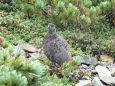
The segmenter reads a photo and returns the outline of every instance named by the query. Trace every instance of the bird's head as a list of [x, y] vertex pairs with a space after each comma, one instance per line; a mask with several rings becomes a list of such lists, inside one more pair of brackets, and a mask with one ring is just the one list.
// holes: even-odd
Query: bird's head
[[54, 24], [50, 23], [48, 25], [49, 32], [56, 32], [56, 29]]

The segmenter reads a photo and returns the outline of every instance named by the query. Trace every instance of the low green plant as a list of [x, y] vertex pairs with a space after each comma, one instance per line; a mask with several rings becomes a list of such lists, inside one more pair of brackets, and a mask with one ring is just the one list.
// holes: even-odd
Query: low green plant
[[10, 68], [5, 66], [0, 66], [0, 78], [1, 76], [0, 81], [0, 86], [4, 86], [8, 85], [9, 86], [15, 86], [13, 85], [18, 86], [27, 86], [28, 82], [27, 83], [27, 78], [20, 73], [18, 73], [18, 72], [14, 70], [10, 70]]
[[75, 27], [79, 27], [81, 29], [88, 29], [90, 25], [94, 25], [100, 22], [98, 21], [101, 20], [101, 17], [103, 17], [103, 15], [108, 15], [108, 13], [110, 10], [110, 9], [114, 8], [115, 4], [114, 0], [107, 0], [101, 1], [95, 0], [97, 1], [87, 0], [71, 0], [73, 1], [67, 0], [62, 1], [60, 0], [50, 0], [52, 1], [46, 0], [12, 0], [12, 6], [17, 9], [17, 8], [26, 14], [24, 15], [29, 18], [35, 15], [38, 16], [39, 16], [47, 20], [48, 21], [52, 22], [60, 26], [59, 24], [61, 24], [67, 27], [71, 25]]
[[0, 85], [3, 86], [1, 85], [5, 86], [3, 85], [14, 86], [12, 85], [19, 86], [38, 86], [36, 85], [40, 83], [38, 82], [42, 76], [46, 74], [48, 71], [48, 66], [41, 64], [39, 60], [30, 60], [26, 58], [24, 53], [25, 53], [24, 51], [16, 47], [12, 46], [9, 47], [5, 49], [2, 49], [0, 52], [0, 66], [1, 70], [0, 70], [1, 72], [0, 77], [1, 75]]

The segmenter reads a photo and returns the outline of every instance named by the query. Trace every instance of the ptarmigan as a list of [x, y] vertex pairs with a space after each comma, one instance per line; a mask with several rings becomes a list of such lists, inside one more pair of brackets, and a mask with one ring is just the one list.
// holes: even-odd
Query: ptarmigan
[[49, 23], [48, 26], [48, 30], [49, 30], [48, 34], [44, 37], [43, 43], [43, 47], [44, 53], [47, 57], [52, 63], [60, 65], [64, 63], [64, 62], [69, 60], [71, 58], [71, 54], [69, 50], [69, 46], [66, 40], [62, 37], [57, 34], [56, 31], [55, 25], [51, 23]]

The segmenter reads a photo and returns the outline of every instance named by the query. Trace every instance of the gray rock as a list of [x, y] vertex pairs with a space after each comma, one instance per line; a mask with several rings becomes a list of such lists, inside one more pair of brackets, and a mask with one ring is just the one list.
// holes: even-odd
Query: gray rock
[[18, 46], [19, 47], [24, 50], [28, 52], [32, 52], [33, 53], [37, 51], [38, 49], [34, 46], [29, 44], [23, 43], [19, 43]]
[[83, 81], [84, 79], [87, 80], [91, 80], [91, 77], [85, 75], [85, 76], [82, 77]]
[[115, 77], [115, 66], [108, 69], [110, 70], [112, 76]]
[[74, 85], [77, 86], [92, 86], [91, 80], [80, 80], [78, 84]]
[[88, 69], [88, 66], [84, 64], [82, 64], [78, 67], [81, 69]]
[[85, 69], [89, 68], [88, 67], [88, 66], [84, 64], [80, 65]]
[[42, 56], [41, 54], [37, 53], [29, 53], [31, 57], [37, 57], [35, 58]]
[[104, 86], [98, 77], [94, 77], [92, 81], [92, 85], [95, 86]]
[[96, 60], [98, 59], [91, 57], [87, 58], [83, 58], [84, 61], [82, 62], [85, 64], [90, 65], [98, 61]]
[[105, 67], [99, 65], [97, 66], [96, 66], [95, 70], [97, 71], [100, 79], [107, 84], [115, 84], [115, 77], [113, 77], [111, 76], [111, 72]]
[[[111, 67], [113, 64], [113, 62], [101, 62], [102, 64], [108, 67]], [[114, 66], [115, 66], [115, 65], [114, 64]]]
[[115, 64], [112, 63], [114, 62], [104, 62], [104, 64], [110, 71], [112, 76], [115, 77]]
[[55, 25], [50, 23], [49, 25], [48, 23], [48, 27], [49, 31], [48, 34], [44, 37], [43, 44], [44, 53], [50, 61], [51, 61], [55, 64], [61, 65], [62, 64], [66, 61], [67, 61], [71, 58], [71, 54], [70, 53], [68, 44], [66, 40], [65, 40], [60, 36], [56, 33], [56, 30]]

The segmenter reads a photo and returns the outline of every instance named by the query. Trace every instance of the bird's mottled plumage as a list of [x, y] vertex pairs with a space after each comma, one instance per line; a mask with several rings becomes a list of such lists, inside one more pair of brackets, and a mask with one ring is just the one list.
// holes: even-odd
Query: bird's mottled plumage
[[50, 23], [49, 25], [48, 23], [48, 27], [49, 31], [48, 34], [44, 37], [43, 44], [43, 46], [44, 52], [48, 59], [54, 63], [58, 63], [56, 64], [61, 65], [62, 64], [70, 58], [71, 58], [71, 54], [70, 53], [68, 44], [65, 39], [64, 39], [56, 33], [56, 30], [55, 25]]

